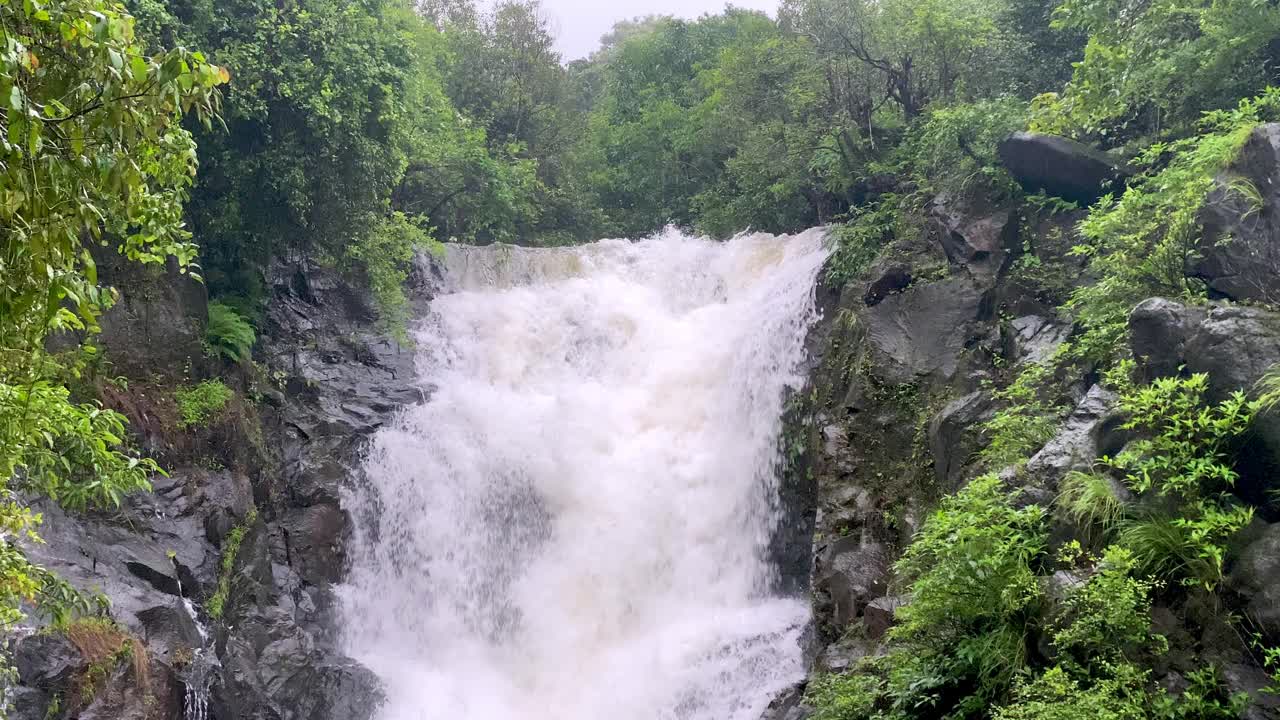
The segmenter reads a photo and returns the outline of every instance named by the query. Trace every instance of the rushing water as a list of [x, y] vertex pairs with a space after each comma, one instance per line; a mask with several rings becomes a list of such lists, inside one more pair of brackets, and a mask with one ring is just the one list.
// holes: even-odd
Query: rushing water
[[607, 241], [572, 249], [532, 250], [505, 246], [449, 248], [442, 289], [417, 333], [419, 380], [430, 392], [429, 402], [409, 410], [376, 436], [366, 466], [369, 487], [350, 501], [358, 521], [350, 580], [342, 592], [347, 649], [381, 676], [388, 695], [380, 720], [755, 720], [774, 696], [804, 675], [799, 639], [809, 615], [805, 599], [772, 597], [776, 572], [768, 561], [767, 543], [778, 521], [778, 444], [785, 393], [800, 386], [804, 335], [814, 318], [813, 283], [825, 254], [820, 230], [792, 237], [753, 235], [718, 243], [671, 234], [641, 242]]

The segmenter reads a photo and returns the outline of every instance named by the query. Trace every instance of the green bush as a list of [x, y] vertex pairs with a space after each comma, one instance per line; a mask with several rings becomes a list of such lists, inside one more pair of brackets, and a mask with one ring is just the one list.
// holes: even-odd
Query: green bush
[[1037, 576], [1047, 542], [1044, 511], [1035, 505], [1015, 509], [1000, 478], [993, 473], [976, 479], [954, 496], [944, 499], [896, 566], [898, 577], [910, 583], [911, 601], [897, 612], [898, 625], [889, 633], [896, 653], [901, 671], [890, 674], [888, 691], [898, 709], [929, 707], [941, 714], [964, 718], [980, 712], [1007, 690], [1015, 675], [1025, 667], [1028, 634], [1040, 605], [1042, 592]]
[[416, 219], [403, 213], [397, 212], [377, 222], [373, 229], [359, 237], [357, 241], [346, 246], [344, 260], [347, 265], [362, 268], [369, 283], [380, 317], [380, 326], [403, 343], [408, 343], [407, 326], [409, 318], [408, 300], [404, 292], [404, 285], [416, 253], [421, 249], [437, 254], [443, 253], [443, 246], [431, 236], [429, 229]]
[[1135, 304], [1153, 295], [1195, 299], [1205, 297], [1204, 283], [1191, 275], [1203, 232], [1200, 211], [1218, 173], [1235, 158], [1255, 125], [1280, 113], [1280, 90], [1272, 89], [1256, 99], [1242, 101], [1236, 111], [1208, 113], [1201, 123], [1203, 134], [1182, 140], [1151, 145], [1139, 157], [1136, 164], [1147, 169], [1118, 200], [1108, 196], [1095, 206], [1079, 229], [1086, 241], [1072, 250], [1075, 255], [1090, 258], [1090, 273], [1098, 277], [1098, 282], [1078, 288], [1065, 306], [1085, 332], [1070, 344], [1070, 357], [1107, 366], [1124, 352], [1127, 317]]
[[193, 386], [178, 389], [176, 393], [177, 404], [180, 413], [179, 426], [184, 429], [205, 426], [223, 410], [233, 395], [233, 391], [220, 380], [210, 379]]
[[1160, 378], [1143, 387], [1132, 382], [1133, 361], [1125, 361], [1107, 375], [1108, 382], [1120, 392], [1119, 408], [1128, 416], [1123, 428], [1140, 434], [1114, 458], [1104, 458], [1102, 463], [1118, 473], [1136, 494], [1153, 494], [1173, 500], [1177, 506], [1171, 517], [1148, 515], [1136, 518], [1121, 530], [1121, 538], [1150, 572], [1176, 576], [1185, 583], [1212, 588], [1221, 579], [1227, 539], [1250, 522], [1253, 510], [1240, 504], [1229, 494], [1238, 476], [1231, 464], [1230, 443], [1250, 428], [1252, 418], [1267, 402], [1266, 398], [1250, 401], [1239, 391], [1215, 406], [1204, 403], [1208, 385], [1208, 375]]
[[212, 352], [232, 362], [246, 362], [250, 357], [251, 351], [256, 339], [255, 329], [237, 310], [222, 302], [214, 301], [208, 305], [208, 321], [205, 337], [206, 344]]
[[806, 689], [805, 703], [815, 708], [814, 714], [810, 716], [811, 720], [860, 720], [873, 717], [884, 696], [884, 680], [869, 672], [853, 672], [845, 674], [831, 674], [815, 678]]

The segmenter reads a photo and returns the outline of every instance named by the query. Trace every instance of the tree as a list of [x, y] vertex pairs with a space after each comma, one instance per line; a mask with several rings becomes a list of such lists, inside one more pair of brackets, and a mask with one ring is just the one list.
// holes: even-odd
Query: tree
[[1267, 85], [1280, 83], [1280, 44], [1280, 13], [1270, 0], [1156, 0], [1141, 3], [1128, 0], [1067, 0], [1055, 12], [1056, 26], [1089, 35], [1084, 57], [1062, 94], [1040, 97], [1037, 126], [1047, 131], [1106, 139], [1112, 145], [1153, 133], [1184, 134], [1193, 129], [1203, 111], [1230, 109], [1242, 98], [1259, 94]]
[[46, 348], [51, 334], [71, 331], [94, 332], [102, 309], [112, 304], [113, 294], [99, 287], [91, 247], [112, 247], [133, 261], [155, 265], [174, 257], [179, 267], [189, 268], [197, 253], [181, 214], [196, 170], [195, 142], [179, 121], [190, 116], [207, 126], [219, 107], [215, 87], [229, 80], [227, 72], [184, 48], [148, 53], [134, 40], [134, 19], [120, 6], [105, 0], [35, 0], [0, 4], [0, 24], [6, 40], [0, 72], [0, 94], [6, 104], [0, 146], [0, 396], [0, 625], [20, 619], [19, 603], [34, 602], [42, 609], [57, 613], [56, 600], [69, 598], [64, 585], [23, 558], [18, 541], [34, 535], [38, 519], [23, 503], [34, 492], [71, 508], [118, 504], [125, 493], [148, 487], [148, 475], [156, 466], [124, 449], [124, 418], [95, 404], [73, 399], [64, 382], [77, 373], [88, 349], [55, 355]]

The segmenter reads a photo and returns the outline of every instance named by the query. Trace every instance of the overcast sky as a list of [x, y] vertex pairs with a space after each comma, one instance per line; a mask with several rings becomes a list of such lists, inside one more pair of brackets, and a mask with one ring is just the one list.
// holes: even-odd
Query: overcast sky
[[[672, 15], [689, 18], [695, 18], [705, 13], [722, 11], [726, 0], [541, 0], [558, 35], [558, 46], [566, 62], [589, 55], [598, 45], [600, 37], [608, 32], [617, 21], [652, 14]], [[737, 7], [765, 10], [772, 15], [778, 4], [778, 0], [735, 0], [731, 3]]]

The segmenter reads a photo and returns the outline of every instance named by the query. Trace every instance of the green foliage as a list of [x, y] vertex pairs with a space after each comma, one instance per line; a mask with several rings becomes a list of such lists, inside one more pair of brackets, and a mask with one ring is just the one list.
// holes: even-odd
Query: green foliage
[[1061, 603], [1051, 636], [1051, 643], [1059, 655], [1059, 665], [1072, 667], [1081, 671], [1112, 663], [1120, 663], [1145, 649], [1161, 649], [1164, 639], [1153, 636], [1150, 630], [1150, 595], [1156, 584], [1151, 580], [1135, 577], [1138, 566], [1131, 552], [1123, 547], [1113, 546], [1107, 549], [1087, 581], [1071, 591]]
[[179, 428], [194, 428], [206, 426], [221, 413], [235, 393], [221, 380], [211, 379], [190, 387], [180, 388], [174, 393], [180, 414]]
[[222, 554], [219, 566], [218, 587], [205, 605], [205, 609], [211, 619], [219, 622], [222, 618], [232, 591], [236, 564], [245, 536], [257, 521], [259, 512], [253, 507], [242, 521], [229, 531], [222, 544]]
[[929, 194], [946, 191], [959, 195], [981, 193], [986, 198], [996, 200], [1016, 192], [1013, 181], [1000, 165], [996, 152], [997, 144], [1012, 133], [1024, 129], [1027, 121], [1027, 108], [1025, 102], [1016, 98], [1002, 97], [936, 108], [929, 112], [922, 122], [913, 128], [896, 153], [904, 170], [913, 175], [921, 191]]
[[835, 246], [826, 269], [828, 282], [843, 284], [855, 279], [870, 266], [888, 244], [902, 221], [902, 199], [894, 195], [887, 195], [874, 204], [855, 209], [852, 219], [834, 229], [832, 236]]
[[830, 674], [818, 677], [809, 684], [805, 694], [805, 703], [815, 709], [812, 720], [861, 720], [874, 717], [878, 706], [882, 703], [885, 689], [883, 680], [871, 672], [853, 672], [845, 674]]
[[408, 302], [403, 289], [416, 252], [424, 249], [440, 255], [444, 247], [432, 238], [420, 222], [398, 211], [382, 221], [373, 231], [345, 249], [346, 261], [362, 264], [380, 314], [382, 326], [404, 343], [408, 342], [406, 327], [409, 319]]
[[1073, 78], [1062, 93], [1039, 98], [1035, 128], [1048, 132], [1099, 136], [1118, 140], [1169, 129], [1190, 129], [1203, 111], [1231, 108], [1241, 97], [1253, 96], [1278, 79], [1270, 45], [1280, 33], [1280, 15], [1268, 0], [1158, 0], [1137, 4], [1121, 0], [1067, 0], [1055, 12], [1056, 26], [1086, 32], [1090, 36], [1083, 60], [1075, 68]]
[[1119, 408], [1128, 416], [1123, 428], [1143, 433], [1114, 458], [1103, 460], [1137, 494], [1151, 493], [1177, 501], [1178, 512], [1172, 518], [1144, 517], [1122, 531], [1122, 541], [1133, 549], [1151, 571], [1159, 571], [1188, 583], [1212, 588], [1221, 580], [1227, 539], [1250, 522], [1253, 509], [1240, 505], [1229, 494], [1237, 478], [1229, 455], [1230, 443], [1247, 430], [1264, 401], [1248, 401], [1240, 391], [1213, 407], [1203, 402], [1209, 383], [1206, 375], [1161, 378], [1146, 386], [1137, 386], [1131, 381], [1132, 363], [1122, 363], [1107, 378], [1120, 392]]
[[237, 310], [226, 304], [215, 301], [208, 305], [208, 323], [206, 327], [205, 338], [206, 345], [215, 353], [229, 361], [242, 363], [250, 360], [252, 347], [256, 341], [256, 333], [253, 327]]
[[989, 442], [980, 454], [985, 467], [998, 470], [1025, 461], [1052, 437], [1061, 413], [1044, 399], [1054, 374], [1054, 366], [1048, 362], [1028, 364], [1010, 385], [993, 393], [994, 398], [1004, 405], [986, 424], [984, 429]]
[[1126, 509], [1109, 476], [1099, 472], [1070, 471], [1062, 480], [1059, 494], [1055, 504], [1059, 511], [1088, 537], [1097, 531], [1101, 537], [1107, 537], [1119, 527], [1125, 518]]
[[207, 124], [219, 106], [216, 86], [226, 81], [227, 72], [187, 49], [145, 51], [134, 40], [134, 20], [117, 5], [100, 0], [48, 0], [0, 4], [0, 23], [6, 42], [0, 57], [0, 94], [6, 106], [0, 126], [0, 385], [0, 535], [0, 625], [7, 627], [21, 619], [23, 602], [56, 618], [78, 600], [65, 584], [27, 561], [16, 541], [34, 538], [40, 518], [25, 507], [28, 497], [44, 495], [75, 511], [98, 505], [117, 506], [126, 493], [145, 488], [157, 466], [125, 449], [125, 418], [92, 402], [74, 399], [66, 386], [92, 357], [86, 350], [53, 357], [47, 351], [51, 334], [65, 331], [96, 332], [100, 314], [115, 298], [99, 286], [91, 248], [117, 251], [136, 262], [156, 264], [174, 256], [185, 269], [196, 253], [182, 224], [182, 207], [195, 170], [194, 142], [181, 123], [184, 117]]
[[1113, 361], [1122, 347], [1128, 313], [1138, 301], [1154, 295], [1193, 299], [1204, 297], [1203, 282], [1192, 276], [1191, 268], [1198, 255], [1202, 231], [1200, 211], [1218, 173], [1235, 158], [1252, 129], [1264, 119], [1280, 113], [1280, 91], [1269, 90], [1257, 99], [1242, 101], [1235, 111], [1209, 113], [1202, 121], [1203, 134], [1170, 143], [1158, 143], [1148, 148], [1136, 161], [1149, 171], [1133, 183], [1121, 198], [1103, 198], [1079, 228], [1086, 241], [1072, 252], [1090, 259], [1090, 272], [1099, 278], [1096, 283], [1076, 289], [1067, 306], [1085, 332], [1070, 346], [1074, 358], [1103, 364]]
[[897, 709], [923, 709], [953, 717], [974, 716], [1005, 692], [1027, 660], [1027, 636], [1042, 598], [1037, 573], [1047, 541], [1043, 510], [1035, 505], [1014, 508], [998, 475], [978, 477], [957, 494], [943, 500], [896, 566], [898, 577], [911, 584], [911, 601], [897, 612], [898, 623], [890, 632], [898, 668], [890, 674], [888, 691]]
[[1013, 703], [998, 710], [995, 715], [996, 720], [1079, 720], [1083, 718], [1096, 718], [1100, 720], [1148, 720], [1147, 673], [1127, 662], [1109, 669], [1110, 673], [1100, 681], [1087, 685], [1061, 667], [1054, 667], [1033, 680], [1020, 685], [1015, 693]]

